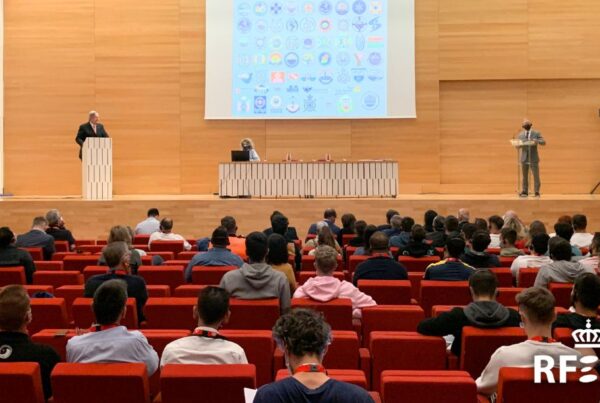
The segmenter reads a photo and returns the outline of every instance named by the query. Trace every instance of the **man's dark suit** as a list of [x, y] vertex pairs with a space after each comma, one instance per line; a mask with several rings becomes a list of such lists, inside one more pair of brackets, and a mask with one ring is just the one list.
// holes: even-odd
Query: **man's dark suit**
[[75, 140], [80, 147], [79, 156], [80, 160], [82, 157], [82, 148], [85, 141], [88, 137], [109, 137], [108, 133], [105, 131], [104, 127], [101, 123], [96, 124], [96, 132], [94, 132], [90, 122], [88, 122], [81, 125], [80, 126]]
[[16, 247], [42, 247], [43, 249], [44, 260], [51, 260], [52, 255], [55, 251], [55, 245], [54, 238], [42, 231], [34, 229], [24, 234], [17, 236], [16, 243]]

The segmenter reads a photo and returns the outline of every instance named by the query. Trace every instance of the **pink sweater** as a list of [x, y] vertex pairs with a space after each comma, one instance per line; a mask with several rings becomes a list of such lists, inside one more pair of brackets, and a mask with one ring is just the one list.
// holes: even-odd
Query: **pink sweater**
[[353, 313], [353, 318], [361, 318], [361, 308], [377, 305], [372, 297], [362, 292], [350, 282], [343, 281], [331, 276], [318, 276], [309, 279], [301, 286], [297, 288], [293, 295], [294, 298], [310, 298], [322, 302], [326, 302], [338, 298], [346, 298], [351, 299], [352, 303]]

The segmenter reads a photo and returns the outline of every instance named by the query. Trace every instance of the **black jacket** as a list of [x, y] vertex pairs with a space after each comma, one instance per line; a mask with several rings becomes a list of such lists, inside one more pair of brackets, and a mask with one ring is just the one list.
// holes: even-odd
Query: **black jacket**
[[435, 248], [441, 247], [445, 247], [446, 246], [446, 242], [447, 240], [445, 232], [443, 230], [441, 231], [435, 231], [427, 233], [426, 238], [427, 239], [431, 241], [432, 241], [431, 246]]
[[24, 234], [17, 236], [16, 243], [16, 247], [42, 247], [44, 260], [51, 260], [52, 255], [55, 251], [54, 238], [46, 233], [39, 230], [32, 230]]
[[118, 279], [125, 281], [127, 284], [127, 293], [129, 298], [135, 298], [139, 323], [145, 321], [143, 310], [148, 297], [145, 280], [141, 277], [136, 275], [126, 275], [111, 273], [97, 275], [88, 279], [85, 285], [84, 293], [84, 297], [89, 298], [93, 298], [96, 289], [104, 282], [109, 280]]
[[53, 237], [55, 241], [67, 241], [72, 250], [75, 244], [75, 240], [70, 230], [68, 230], [63, 227], [49, 227], [45, 232]]
[[411, 239], [406, 247], [400, 249], [399, 255], [405, 256], [409, 256], [417, 258], [428, 256], [433, 256], [435, 251], [433, 247], [425, 241], [419, 242], [415, 242]]
[[25, 271], [26, 281], [28, 284], [32, 284], [33, 280], [33, 274], [35, 271], [35, 267], [34, 262], [31, 256], [27, 251], [20, 249], [13, 245], [10, 245], [4, 248], [0, 248], [0, 267], [23, 266]]
[[392, 258], [388, 256], [374, 256], [359, 264], [353, 277], [353, 284], [356, 286], [359, 280], [363, 279], [376, 280], [404, 280], [408, 279], [407, 271], [402, 264], [398, 263]]
[[96, 133], [94, 133], [93, 129], [90, 123], [88, 122], [81, 125], [80, 126], [75, 140], [80, 147], [79, 154], [79, 158], [82, 159], [82, 148], [85, 141], [88, 137], [109, 137], [108, 133], [105, 130], [103, 125], [99, 123], [96, 126]]
[[520, 316], [518, 312], [512, 309], [507, 308], [495, 301], [480, 301], [478, 302], [473, 302], [464, 308], [457, 307], [446, 313], [443, 313], [437, 317], [423, 320], [418, 326], [417, 331], [423, 335], [438, 336], [454, 335], [454, 341], [450, 350], [457, 356], [460, 356], [461, 350], [462, 327], [467, 326], [473, 326], [481, 328], [516, 327], [520, 326]]
[[475, 268], [483, 268], [500, 267], [501, 265], [499, 259], [497, 255], [491, 254], [484, 252], [476, 252], [470, 249], [461, 256], [461, 260], [465, 263]]
[[600, 329], [600, 321], [596, 317], [590, 318], [584, 316], [576, 313], [566, 313], [564, 314], [559, 314], [553, 324], [553, 328], [569, 328], [574, 330], [579, 329], [585, 329], [587, 324], [587, 320], [591, 318], [591, 324], [593, 329]]
[[[288, 227], [288, 228], [285, 234], [285, 238], [288, 242], [292, 242], [299, 239], [295, 227]], [[263, 232], [267, 237], [273, 234], [273, 230], [271, 227], [266, 229]]]

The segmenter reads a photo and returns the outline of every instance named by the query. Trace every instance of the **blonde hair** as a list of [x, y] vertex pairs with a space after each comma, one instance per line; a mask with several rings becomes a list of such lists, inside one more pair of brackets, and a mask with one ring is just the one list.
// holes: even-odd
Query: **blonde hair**
[[126, 243], [128, 247], [132, 247], [132, 238], [129, 230], [126, 226], [118, 225], [114, 226], [110, 229], [109, 236], [107, 242], [109, 244], [116, 242], [122, 242]]

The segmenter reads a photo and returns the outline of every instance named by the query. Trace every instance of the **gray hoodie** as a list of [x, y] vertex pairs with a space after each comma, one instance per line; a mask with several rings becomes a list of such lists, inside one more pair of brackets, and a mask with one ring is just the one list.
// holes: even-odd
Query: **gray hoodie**
[[227, 272], [223, 277], [220, 283], [220, 287], [226, 290], [235, 298], [251, 300], [260, 299], [279, 298], [281, 313], [285, 312], [289, 309], [291, 304], [289, 284], [286, 276], [282, 273], [272, 269], [271, 266], [265, 263], [256, 263], [250, 264], [244, 263], [239, 269]]
[[474, 326], [483, 328], [490, 327], [494, 328], [504, 326], [510, 317], [510, 311], [504, 306], [496, 301], [477, 301], [479, 302], [474, 302], [465, 307], [463, 311], [466, 317]]
[[589, 272], [594, 273], [596, 272], [592, 269], [585, 266], [578, 262], [574, 262], [562, 260], [560, 261], [555, 261], [549, 264], [542, 266], [538, 272], [534, 285], [547, 288], [550, 282], [563, 283], [573, 283], [576, 277], [583, 273]]

